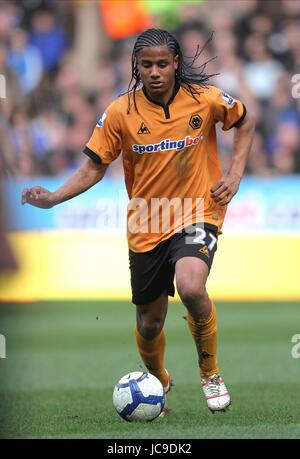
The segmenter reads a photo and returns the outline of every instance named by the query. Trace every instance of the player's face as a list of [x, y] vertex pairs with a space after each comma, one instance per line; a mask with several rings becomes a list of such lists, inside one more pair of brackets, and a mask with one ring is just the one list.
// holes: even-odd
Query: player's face
[[178, 56], [174, 56], [165, 44], [164, 46], [145, 47], [138, 53], [137, 60], [138, 70], [143, 84], [148, 94], [155, 99], [161, 100], [165, 103], [168, 101], [172, 94], [175, 82], [175, 72], [178, 67]]

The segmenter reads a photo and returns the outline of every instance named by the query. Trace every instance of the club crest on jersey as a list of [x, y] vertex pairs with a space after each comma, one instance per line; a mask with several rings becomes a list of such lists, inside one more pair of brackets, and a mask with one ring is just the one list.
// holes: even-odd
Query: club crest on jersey
[[158, 143], [152, 144], [143, 145], [139, 144], [132, 144], [132, 150], [140, 154], [147, 153], [151, 153], [161, 151], [175, 150], [178, 151], [197, 145], [199, 141], [203, 139], [203, 134], [193, 138], [188, 135], [184, 139], [176, 140], [165, 139]]
[[190, 117], [189, 125], [194, 129], [197, 129], [201, 127], [202, 123], [203, 120], [199, 114], [195, 114]]
[[101, 128], [102, 128], [107, 115], [106, 114], [105, 112], [104, 112], [100, 119], [98, 121], [96, 127]]
[[222, 95], [222, 97], [230, 107], [231, 106], [237, 101], [235, 99], [225, 92], [222, 92], [221, 97]]

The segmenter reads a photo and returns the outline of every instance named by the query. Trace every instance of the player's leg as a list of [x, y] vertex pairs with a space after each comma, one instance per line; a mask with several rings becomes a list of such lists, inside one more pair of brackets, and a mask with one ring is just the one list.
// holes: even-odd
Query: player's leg
[[163, 328], [168, 307], [168, 295], [174, 296], [175, 291], [173, 282], [174, 276], [174, 269], [168, 261], [168, 252], [169, 242], [165, 241], [157, 246], [151, 251], [142, 253], [129, 252], [131, 277], [132, 301], [136, 306], [136, 321], [135, 336], [138, 350], [145, 365], [151, 373], [157, 376], [165, 388], [168, 388], [170, 378], [164, 366], [164, 360], [166, 340]]
[[208, 267], [206, 263], [200, 259], [193, 257], [184, 257], [176, 261], [175, 270], [177, 290], [180, 297], [187, 310], [187, 320], [197, 348], [201, 377], [208, 377], [214, 374], [218, 373], [217, 356], [217, 335], [216, 308], [210, 299], [206, 290], [206, 282], [208, 274]]
[[165, 334], [163, 328], [168, 308], [168, 298], [167, 293], [164, 292], [155, 300], [150, 303], [142, 305], [136, 305], [136, 320], [135, 337], [139, 353], [147, 369], [160, 380], [165, 388], [169, 385], [169, 376], [165, 368], [164, 357], [165, 353], [166, 341]]
[[207, 401], [208, 407], [213, 410], [220, 410], [229, 405], [230, 399], [226, 388], [219, 375], [219, 370], [217, 360], [217, 319], [215, 306], [208, 296], [206, 289], [206, 283], [217, 247], [218, 230], [216, 226], [205, 223], [192, 225], [176, 236], [170, 248], [171, 263], [175, 266], [177, 288], [180, 296], [188, 311], [187, 316], [188, 325], [195, 342], [198, 355], [200, 374], [202, 385]]
[[227, 389], [220, 376], [217, 360], [217, 325], [216, 308], [214, 304], [210, 299], [206, 290], [206, 283], [209, 271], [207, 264], [201, 259], [194, 257], [183, 257], [176, 262], [175, 269], [177, 289], [180, 297], [188, 312], [187, 317], [188, 325], [196, 345], [202, 386], [210, 411], [217, 411], [224, 410], [230, 405], [230, 398]]
[[216, 310], [215, 306], [208, 296], [206, 289], [206, 282], [208, 275], [208, 265], [202, 260], [195, 257], [183, 257], [177, 261], [175, 266], [177, 289], [180, 297], [186, 307], [188, 312], [187, 317], [188, 325], [195, 342], [197, 351], [200, 373], [202, 387], [210, 410], [215, 411], [225, 410], [230, 404], [230, 398], [227, 389], [220, 376], [217, 361], [217, 325]]

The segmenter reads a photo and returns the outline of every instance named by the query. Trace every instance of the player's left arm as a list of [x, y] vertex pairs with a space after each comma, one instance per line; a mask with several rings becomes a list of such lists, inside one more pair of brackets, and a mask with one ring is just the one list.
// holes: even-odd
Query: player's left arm
[[254, 118], [247, 113], [243, 121], [239, 126], [235, 128], [234, 138], [233, 155], [230, 167], [226, 175], [223, 176], [220, 180], [215, 183], [211, 189], [211, 194], [214, 201], [221, 205], [227, 205], [238, 191], [241, 180], [243, 176], [246, 164], [247, 158], [251, 148], [254, 136], [255, 126]]

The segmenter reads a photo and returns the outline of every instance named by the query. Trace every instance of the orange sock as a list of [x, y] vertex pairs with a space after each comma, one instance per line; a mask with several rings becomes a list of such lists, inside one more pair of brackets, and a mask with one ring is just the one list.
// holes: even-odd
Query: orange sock
[[136, 326], [135, 331], [135, 336], [138, 349], [142, 359], [149, 372], [158, 378], [161, 382], [165, 388], [168, 384], [169, 380], [169, 376], [165, 370], [164, 361], [164, 357], [166, 342], [165, 335], [163, 330], [161, 330], [160, 334], [151, 340], [147, 340], [141, 336]]
[[196, 345], [198, 355], [200, 372], [200, 376], [205, 378], [219, 373], [217, 362], [217, 331], [216, 308], [212, 302], [212, 311], [207, 319], [195, 321], [189, 313], [187, 316], [188, 325]]

